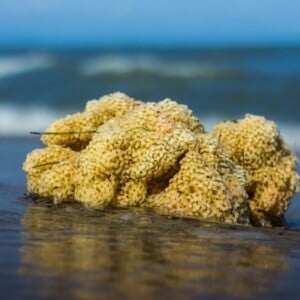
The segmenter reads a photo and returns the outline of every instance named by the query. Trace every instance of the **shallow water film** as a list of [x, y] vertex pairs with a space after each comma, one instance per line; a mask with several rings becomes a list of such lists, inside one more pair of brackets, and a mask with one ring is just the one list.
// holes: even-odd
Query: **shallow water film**
[[87, 210], [78, 205], [68, 204], [57, 206], [45, 201], [25, 196], [26, 184], [24, 175], [20, 170], [26, 153], [32, 149], [40, 146], [36, 140], [16, 139], [2, 139], [0, 143], [1, 170], [0, 175], [0, 287], [2, 299], [162, 299], [168, 297], [175, 299], [230, 299], [234, 298], [263, 299], [269, 297], [273, 299], [296, 298], [300, 292], [300, 222], [299, 195], [296, 196], [286, 216], [290, 229], [261, 229], [235, 225], [233, 226], [188, 219], [162, 216], [145, 209], [110, 209], [103, 211]]

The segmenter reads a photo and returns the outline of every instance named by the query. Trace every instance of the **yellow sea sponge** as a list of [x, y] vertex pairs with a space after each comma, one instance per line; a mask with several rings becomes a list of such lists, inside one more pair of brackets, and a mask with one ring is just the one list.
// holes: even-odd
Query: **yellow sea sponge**
[[113, 175], [109, 176], [86, 176], [81, 173], [80, 170], [77, 170], [74, 180], [76, 185], [74, 195], [74, 200], [81, 203], [87, 207], [98, 209], [102, 209], [106, 207], [113, 199], [115, 195], [117, 187], [117, 180]]
[[143, 103], [120, 93], [115, 93], [88, 102], [84, 112], [68, 116], [51, 124], [42, 140], [50, 146], [36, 150], [27, 156], [23, 168], [27, 175], [29, 192], [52, 199], [56, 203], [73, 200], [93, 208], [103, 208], [109, 205], [124, 207], [142, 205], [151, 207], [165, 214], [188, 216], [225, 222], [249, 224], [250, 219], [255, 224], [270, 226], [274, 224], [273, 219], [280, 219], [288, 207], [291, 198], [296, 191], [299, 184], [299, 177], [295, 171], [297, 161], [295, 155], [289, 151], [282, 139], [274, 123], [262, 117], [247, 115], [243, 120], [222, 123], [214, 128], [212, 135], [206, 133], [203, 125], [187, 107], [169, 99], [158, 102]]
[[91, 141], [87, 147], [83, 150], [80, 153], [78, 161], [78, 167], [85, 176], [108, 176], [112, 174], [116, 175], [120, 173], [123, 169], [125, 162], [124, 158], [126, 147], [127, 146], [123, 144], [129, 143], [126, 140], [126, 132], [119, 128], [115, 128], [111, 130], [105, 130], [101, 129], [96, 133]]
[[74, 184], [75, 160], [68, 160], [54, 165], [51, 169], [45, 171], [41, 176], [38, 193], [41, 197], [52, 198], [55, 204], [65, 201], [69, 201], [74, 200], [75, 182]]
[[89, 142], [97, 128], [99, 124], [98, 116], [92, 112], [87, 113], [78, 113], [71, 115], [69, 115], [61, 119], [58, 119], [47, 128], [41, 139], [46, 145], [60, 145], [64, 147], [69, 147], [74, 150], [78, 151], [83, 149]]
[[[244, 223], [248, 223], [248, 210], [247, 197], [245, 192], [240, 193], [240, 198], [232, 197], [232, 188], [215, 169], [208, 166], [202, 158], [199, 152], [190, 150], [180, 162], [180, 170], [170, 179], [169, 184], [163, 192], [149, 196], [146, 201], [146, 205], [166, 214], [188, 216], [232, 223], [240, 222]], [[233, 203], [238, 200], [241, 203]], [[239, 190], [243, 191], [242, 185]]]
[[112, 202], [115, 207], [124, 207], [137, 206], [141, 204], [145, 201], [147, 194], [147, 185], [144, 181], [140, 180], [136, 181], [132, 180], [128, 180], [128, 181], [121, 183], [116, 194], [115, 198]]
[[178, 158], [186, 152], [190, 144], [196, 142], [196, 135], [189, 131], [190, 130], [179, 128], [181, 129], [175, 129], [171, 132], [163, 135], [158, 133], [148, 132], [144, 132], [144, 136], [139, 136], [138, 142], [140, 147], [137, 147], [137, 143], [134, 143], [134, 151], [132, 151], [132, 164], [124, 171], [123, 176], [137, 180], [145, 180], [148, 182], [154, 178], [157, 178], [165, 174], [176, 165]]
[[247, 172], [248, 180], [247, 190], [249, 195], [249, 202], [254, 221], [264, 226], [272, 226], [272, 218], [275, 221], [282, 217], [288, 207], [291, 198], [297, 190], [299, 183], [299, 177], [296, 171], [297, 160], [295, 154], [289, 151], [280, 134], [274, 122], [269, 121], [262, 117], [250, 115], [246, 115], [244, 119], [232, 122], [228, 121], [217, 125], [213, 130], [212, 134], [218, 138], [227, 151], [234, 162], [242, 167]]
[[142, 103], [133, 99], [122, 93], [117, 92], [112, 94], [101, 97], [99, 100], [92, 100], [86, 103], [85, 112], [73, 114], [57, 120], [48, 127], [42, 137], [42, 141], [47, 145], [61, 145], [65, 147], [69, 147], [76, 151], [84, 149], [91, 139], [94, 133], [100, 125], [104, 123], [111, 118], [120, 116]]
[[197, 144], [195, 144], [197, 150], [200, 154], [202, 158], [208, 166], [216, 170], [223, 176], [227, 174], [231, 174], [235, 173], [240, 174], [240, 178], [244, 185], [246, 185], [246, 181], [245, 172], [242, 168], [234, 163], [225, 149], [218, 139], [209, 134], [198, 134], [197, 137]]
[[161, 101], [157, 104], [158, 109], [161, 113], [160, 119], [161, 118], [169, 121], [171, 120], [176, 124], [181, 123], [185, 125], [187, 129], [188, 129], [195, 133], [201, 133], [205, 132], [205, 130], [204, 125], [200, 122], [198, 118], [193, 115], [192, 110], [191, 110], [185, 105], [179, 104], [175, 101], [172, 101], [172, 100], [168, 98]]
[[[153, 179], [164, 175], [177, 164], [178, 158], [187, 151], [190, 145], [196, 142], [196, 132], [204, 132], [204, 126], [192, 114], [186, 107], [168, 99], [157, 103], [147, 103], [133, 109], [123, 116], [111, 119], [99, 127], [87, 147], [80, 152], [78, 163], [79, 174], [87, 178], [105, 178], [105, 185], [112, 177], [114, 181], [108, 197], [100, 198], [99, 203], [95, 200], [90, 202], [98, 205], [108, 203], [113, 199], [114, 206], [137, 205], [145, 200], [149, 182]], [[84, 203], [87, 198], [88, 183], [83, 185], [79, 182], [80, 188], [75, 190], [75, 199]], [[94, 186], [101, 190], [101, 184], [98, 179]]]
[[213, 129], [212, 134], [219, 139], [235, 162], [247, 169], [256, 169], [266, 165], [272, 166], [277, 164], [277, 157], [282, 151], [286, 152], [287, 148], [281, 138], [275, 123], [271, 121], [267, 120], [263, 117], [247, 114], [244, 119], [236, 121], [229, 121], [221, 123]]
[[[250, 197], [249, 202], [254, 221], [255, 222], [261, 225], [269, 227], [279, 222], [288, 208], [292, 197], [299, 189], [299, 176], [295, 171], [295, 167], [281, 161], [274, 167], [266, 166], [256, 170], [248, 170], [249, 184], [248, 190]], [[286, 156], [283, 160], [290, 160]]]
[[198, 137], [198, 144], [197, 149], [205, 163], [209, 167], [216, 170], [221, 176], [223, 180], [229, 188], [228, 191], [232, 200], [234, 210], [238, 211], [240, 206], [246, 211], [245, 205], [245, 201], [248, 197], [245, 190], [247, 186], [248, 182], [247, 175], [244, 169], [238, 165], [234, 163], [223, 146], [218, 139], [215, 138], [208, 134], [199, 134]]
[[123, 93], [119, 92], [116, 92], [111, 94], [103, 96], [98, 99], [91, 100], [86, 103], [85, 110], [84, 112], [91, 112], [101, 116], [103, 123], [110, 119], [114, 117], [119, 117], [123, 115], [129, 111], [143, 103], [143, 102], [130, 97]]
[[188, 129], [195, 133], [201, 133], [205, 132], [203, 124], [193, 115], [191, 109], [190, 111], [186, 105], [181, 105], [176, 102], [169, 99], [165, 99], [157, 103], [149, 102], [144, 104], [131, 111], [125, 115], [122, 121], [122, 128], [128, 129], [133, 128], [133, 124], [136, 127], [143, 127], [149, 130], [164, 133], [172, 131], [174, 128], [180, 124], [182, 124]]
[[[50, 172], [55, 166], [55, 169], [59, 168], [63, 169], [70, 163], [73, 167], [77, 158], [77, 153], [68, 148], [56, 145], [54, 145], [41, 149], [37, 149], [28, 154], [25, 161], [23, 165], [23, 169], [27, 174], [27, 185], [28, 191], [34, 194], [44, 195], [45, 184], [43, 182], [43, 176], [45, 172]], [[47, 196], [52, 197], [53, 195], [47, 194]]]

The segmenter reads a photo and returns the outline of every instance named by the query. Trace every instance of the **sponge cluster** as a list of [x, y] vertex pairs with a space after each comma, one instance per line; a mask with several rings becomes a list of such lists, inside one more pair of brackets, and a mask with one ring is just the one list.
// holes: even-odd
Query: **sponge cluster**
[[231, 223], [255, 224], [265, 226], [273, 226], [272, 218], [281, 218], [286, 210], [299, 184], [299, 177], [296, 172], [296, 157], [285, 145], [274, 123], [259, 117], [249, 115], [237, 122], [224, 122], [215, 127], [212, 134], [207, 133], [203, 125], [185, 105], [181, 105], [170, 99], [145, 103], [118, 92], [87, 102], [84, 112], [69, 115], [56, 121], [48, 127], [42, 138], [46, 148], [35, 150], [27, 155], [23, 168], [27, 174], [28, 192], [51, 199], [56, 203], [67, 201], [76, 201], [93, 208], [102, 209], [109, 205], [116, 207], [145, 206], [164, 214], [200, 218]]
[[275, 123], [267, 120], [263, 117], [250, 115], [246, 115], [244, 119], [235, 122], [229, 121], [221, 123], [214, 128], [212, 135], [218, 138], [234, 162], [242, 167], [246, 171], [248, 180], [246, 189], [249, 196], [249, 203], [252, 213], [253, 221], [265, 226], [269, 226], [284, 214], [288, 207], [292, 197], [299, 189], [299, 175], [295, 172], [297, 161], [295, 154], [290, 151], [280, 135]]

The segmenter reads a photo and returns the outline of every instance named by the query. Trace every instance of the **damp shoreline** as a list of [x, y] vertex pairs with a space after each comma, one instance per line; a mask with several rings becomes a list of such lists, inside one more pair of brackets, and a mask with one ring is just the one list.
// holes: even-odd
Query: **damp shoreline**
[[79, 205], [69, 203], [57, 206], [49, 202], [26, 197], [26, 178], [21, 169], [26, 154], [36, 148], [43, 147], [39, 140], [34, 138], [0, 138], [1, 171], [0, 175], [0, 294], [6, 299], [62, 299], [66, 298], [79, 299], [96, 299], [100, 297], [110, 299], [164, 298], [170, 296], [175, 299], [194, 299], [261, 298], [272, 297], [272, 299], [295, 298], [300, 292], [298, 281], [300, 266], [300, 212], [299, 195], [295, 196], [286, 215], [289, 229], [265, 229], [236, 225], [227, 225], [182, 218], [162, 216], [151, 211], [137, 208], [123, 209], [109, 209], [102, 211], [88, 210]]

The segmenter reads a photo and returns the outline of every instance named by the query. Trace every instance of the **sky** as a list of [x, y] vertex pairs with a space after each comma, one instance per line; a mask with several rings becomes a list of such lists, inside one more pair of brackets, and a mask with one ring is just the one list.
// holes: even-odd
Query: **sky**
[[0, 0], [0, 47], [43, 47], [47, 46], [54, 47], [140, 47], [146, 46], [155, 47], [210, 46], [277, 45], [300, 45], [300, 0], [295, 0]]

